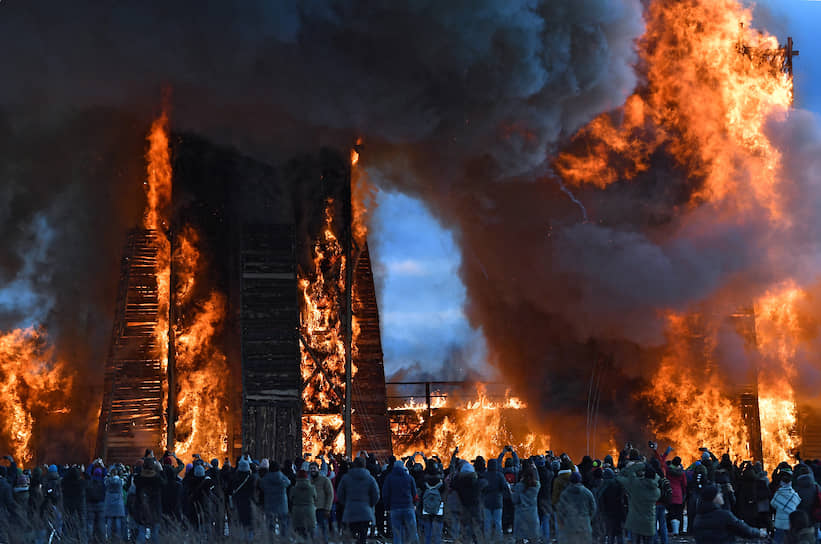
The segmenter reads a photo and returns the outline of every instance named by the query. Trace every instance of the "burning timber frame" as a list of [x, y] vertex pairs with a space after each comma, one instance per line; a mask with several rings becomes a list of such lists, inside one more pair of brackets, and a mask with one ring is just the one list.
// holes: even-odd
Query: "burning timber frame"
[[[231, 375], [225, 387], [231, 397], [228, 439], [228, 454], [236, 456], [243, 451], [277, 460], [301, 457], [304, 408], [302, 393], [306, 383], [301, 374], [299, 282], [298, 269], [301, 254], [315, 235], [300, 214], [322, 199], [305, 187], [321, 186], [343, 195], [340, 240], [348, 257], [342, 314], [346, 361], [344, 400], [335, 413], [342, 417], [347, 453], [360, 448], [384, 457], [391, 453], [391, 446], [378, 315], [371, 263], [367, 243], [356, 244], [351, 229], [350, 162], [332, 150], [294, 161], [279, 169], [257, 162], [189, 135], [173, 139], [173, 202], [179, 203], [170, 224], [194, 223], [200, 231], [202, 250], [211, 256], [211, 281], [227, 298], [224, 347]], [[104, 459], [126, 461], [138, 458], [146, 447], [159, 447], [164, 438], [173, 444], [175, 419], [173, 349], [169, 349], [169, 369], [162, 369], [156, 337], [159, 305], [156, 275], [158, 232], [135, 230], [129, 235], [121, 265], [120, 283], [109, 354], [105, 369], [105, 391], [100, 414], [97, 451]], [[164, 415], [165, 400], [171, 401]]]
[[133, 460], [141, 456], [142, 450], [147, 444], [159, 444], [162, 438], [163, 424], [163, 373], [155, 332], [159, 310], [158, 287], [155, 273], [158, 255], [157, 231], [135, 230], [129, 233], [121, 266], [117, 303], [108, 361], [105, 371], [105, 386], [100, 416], [97, 449], [99, 455], [105, 459]]

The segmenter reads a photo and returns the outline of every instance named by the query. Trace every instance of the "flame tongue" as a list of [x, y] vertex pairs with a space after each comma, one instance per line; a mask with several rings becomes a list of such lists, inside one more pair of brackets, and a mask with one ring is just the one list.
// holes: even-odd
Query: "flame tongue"
[[17, 462], [24, 466], [29, 464], [34, 458], [32, 439], [35, 424], [39, 416], [48, 413], [68, 413], [67, 396], [73, 384], [71, 378], [66, 374], [64, 363], [55, 360], [52, 352], [47, 348], [41, 332], [32, 328], [15, 330], [5, 334], [0, 334], [0, 394], [0, 404], [7, 419], [6, 430], [2, 433], [10, 446], [11, 453]]

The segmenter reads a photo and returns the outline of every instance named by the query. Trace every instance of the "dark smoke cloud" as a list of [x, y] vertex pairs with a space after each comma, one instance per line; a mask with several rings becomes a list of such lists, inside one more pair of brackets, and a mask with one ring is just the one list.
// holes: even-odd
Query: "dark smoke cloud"
[[[691, 259], [687, 247], [658, 247], [638, 230], [579, 224], [580, 210], [545, 174], [547, 158], [556, 144], [598, 113], [619, 106], [635, 86], [635, 40], [644, 30], [639, 0], [406, 2], [378, 6], [358, 1], [268, 2], [149, 2], [104, 5], [89, 1], [34, 3], [9, 0], [0, 4], [0, 40], [5, 78], [0, 90], [0, 143], [5, 151], [0, 221], [8, 248], [0, 265], [0, 276], [10, 280], [25, 271], [32, 232], [42, 220], [54, 234], [47, 258], [37, 259], [30, 275], [49, 302], [45, 318], [89, 382], [98, 381], [116, 286], [117, 262], [124, 229], [138, 222], [143, 136], [166, 88], [171, 88], [172, 124], [273, 163], [324, 144], [346, 148], [357, 135], [366, 138], [365, 161], [393, 188], [422, 198], [455, 235], [463, 250], [462, 276], [468, 289], [468, 316], [488, 337], [490, 356], [505, 379], [523, 383], [531, 372], [533, 399], [564, 379], [570, 384], [545, 409], [583, 392], [587, 371], [565, 363], [599, 355], [585, 343], [588, 335], [624, 336], [618, 313], [629, 306], [631, 322], [650, 312], [659, 302], [637, 297], [642, 284]], [[651, 294], [673, 303], [676, 280], [655, 282]], [[635, 258], [654, 261], [641, 278], [623, 278]], [[638, 335], [617, 348], [629, 354]], [[601, 317], [598, 302], [615, 299]], [[709, 271], [696, 271], [704, 283], [712, 281]], [[28, 316], [40, 315], [32, 307], [20, 311]], [[622, 251], [607, 245], [618, 238]]]

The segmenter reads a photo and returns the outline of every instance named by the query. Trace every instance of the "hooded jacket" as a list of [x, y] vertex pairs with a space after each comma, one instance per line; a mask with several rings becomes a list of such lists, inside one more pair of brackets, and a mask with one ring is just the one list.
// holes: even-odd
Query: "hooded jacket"
[[592, 520], [596, 512], [596, 502], [591, 492], [581, 484], [569, 484], [562, 493], [556, 507], [557, 523], [562, 535], [567, 535], [572, 542], [581, 544], [592, 542]]
[[417, 495], [417, 489], [415, 481], [410, 475], [404, 466], [401, 461], [397, 461], [390, 473], [386, 478], [382, 490], [382, 497], [386, 510], [407, 509], [412, 509], [414, 506], [414, 501]]
[[694, 536], [697, 544], [732, 544], [737, 536], [750, 539], [759, 537], [759, 531], [751, 527], [739, 519], [730, 511], [720, 507], [711, 501], [700, 503], [694, 523]]
[[570, 484], [569, 480], [572, 472], [570, 469], [561, 469], [553, 480], [552, 497], [552, 503], [554, 507], [558, 504], [561, 495], [565, 488]]
[[504, 477], [498, 470], [498, 460], [493, 458], [488, 461], [487, 470], [483, 475], [483, 479], [486, 481], [486, 485], [482, 491], [482, 499], [483, 507], [490, 510], [498, 510], [503, 508], [503, 498], [509, 491], [508, 484]]
[[687, 490], [687, 479], [683, 467], [679, 465], [680, 466], [669, 465], [666, 472], [668, 480], [672, 489], [672, 493], [671, 504], [677, 505], [684, 504]]
[[781, 485], [774, 494], [770, 504], [775, 510], [775, 519], [774, 524], [775, 528], [785, 530], [785, 531], [790, 529], [789, 515], [797, 509], [801, 501], [800, 497], [790, 484], [786, 483]]
[[517, 540], [523, 539], [534, 540], [539, 538], [540, 526], [538, 512], [538, 496], [540, 485], [538, 481], [531, 487], [526, 487], [525, 481], [520, 481], [513, 488], [511, 498], [515, 509], [514, 516], [514, 535]]
[[[806, 472], [802, 470], [795, 480], [793, 487], [800, 497], [801, 501], [797, 508], [805, 512], [811, 521], [813, 518], [813, 510], [819, 489], [813, 475], [808, 468], [805, 468]], [[798, 468], [795, 473], [799, 473]]]
[[342, 478], [337, 489], [338, 502], [344, 505], [343, 514], [343, 523], [370, 522], [375, 522], [374, 509], [380, 497], [378, 484], [371, 474], [365, 468], [353, 467]]
[[302, 478], [298, 477], [294, 486], [289, 489], [289, 496], [292, 504], [291, 519], [294, 528], [312, 531], [316, 526], [316, 490], [307, 477]]
[[623, 485], [628, 496], [628, 513], [624, 528], [643, 536], [654, 536], [656, 531], [656, 503], [661, 494], [658, 484], [658, 478], [655, 474], [653, 478], [640, 477], [639, 474], [645, 471], [645, 463], [636, 463], [624, 469], [616, 478]]
[[261, 480], [261, 487], [263, 494], [263, 503], [264, 511], [270, 515], [283, 515], [288, 513], [288, 507], [287, 490], [290, 485], [290, 480], [279, 470], [275, 471], [269, 471]]

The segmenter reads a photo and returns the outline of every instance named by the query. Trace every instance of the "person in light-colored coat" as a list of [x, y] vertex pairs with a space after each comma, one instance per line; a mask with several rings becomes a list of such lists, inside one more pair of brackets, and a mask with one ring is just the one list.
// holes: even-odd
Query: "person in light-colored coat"
[[514, 535], [518, 542], [526, 539], [530, 541], [538, 540], [540, 533], [540, 524], [538, 512], [538, 496], [540, 485], [535, 468], [532, 464], [524, 467], [522, 478], [513, 488], [511, 492], [511, 497], [514, 508]]
[[106, 527], [106, 532], [108, 536], [116, 535], [120, 538], [124, 539], [125, 535], [124, 527], [125, 510], [124, 499], [124, 483], [116, 468], [112, 467], [109, 471], [109, 475], [104, 479], [105, 489], [105, 495], [103, 509], [103, 515], [105, 519]]
[[656, 532], [656, 504], [661, 494], [656, 473], [643, 463], [639, 462], [624, 468], [616, 478], [624, 487], [628, 496], [628, 513], [624, 528], [636, 534], [638, 542], [651, 542]]
[[582, 485], [582, 478], [580, 472], [573, 472], [570, 477], [568, 486], [562, 492], [556, 507], [556, 511], [559, 539], [560, 543], [585, 544], [592, 544], [592, 521], [596, 511], [596, 501], [592, 493]]

